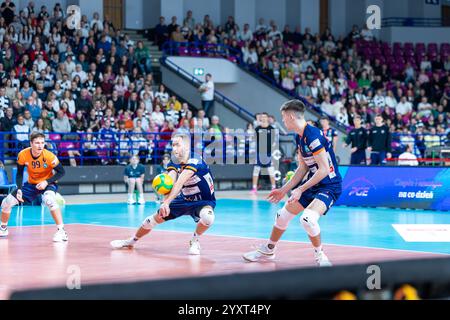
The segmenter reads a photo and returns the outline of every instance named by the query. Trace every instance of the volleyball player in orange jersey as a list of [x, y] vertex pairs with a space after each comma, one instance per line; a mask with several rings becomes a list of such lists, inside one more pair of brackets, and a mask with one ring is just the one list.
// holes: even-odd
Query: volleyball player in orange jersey
[[[12, 208], [20, 203], [32, 203], [38, 196], [42, 195], [42, 202], [48, 207], [57, 226], [57, 231], [53, 238], [53, 242], [64, 242], [68, 241], [68, 237], [64, 228], [62, 216], [60, 208], [56, 200], [57, 182], [64, 176], [65, 172], [56, 155], [45, 149], [45, 134], [35, 132], [30, 135], [30, 143], [31, 147], [23, 150], [19, 153], [17, 163], [17, 188], [2, 201], [1, 208], [1, 214], [0, 237], [7, 237], [9, 233], [7, 226]], [[23, 178], [25, 167], [27, 167], [28, 176], [28, 180], [23, 184]]]

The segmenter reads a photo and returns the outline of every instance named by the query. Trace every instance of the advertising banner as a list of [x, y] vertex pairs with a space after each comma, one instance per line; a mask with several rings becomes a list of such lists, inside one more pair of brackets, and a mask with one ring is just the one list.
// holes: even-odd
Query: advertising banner
[[416, 209], [439, 210], [450, 211], [450, 169], [444, 168], [400, 167], [343, 167], [343, 192], [336, 205], [371, 207], [409, 208]]

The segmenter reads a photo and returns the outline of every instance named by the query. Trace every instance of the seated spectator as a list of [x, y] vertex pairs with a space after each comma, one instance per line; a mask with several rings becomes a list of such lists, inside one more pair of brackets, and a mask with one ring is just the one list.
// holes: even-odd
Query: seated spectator
[[71, 132], [71, 126], [69, 120], [67, 116], [62, 109], [57, 112], [57, 116], [52, 122], [52, 127], [54, 132], [59, 133], [67, 133]]
[[22, 114], [17, 117], [17, 124], [13, 126], [13, 130], [15, 137], [15, 139], [17, 143], [16, 148], [17, 153], [21, 151], [23, 149], [29, 147], [29, 136], [31, 132], [31, 130], [29, 126], [25, 124], [25, 120]]
[[412, 149], [411, 144], [407, 144], [406, 151], [399, 155], [398, 161], [398, 165], [401, 166], [419, 166], [419, 163], [417, 157], [412, 153]]

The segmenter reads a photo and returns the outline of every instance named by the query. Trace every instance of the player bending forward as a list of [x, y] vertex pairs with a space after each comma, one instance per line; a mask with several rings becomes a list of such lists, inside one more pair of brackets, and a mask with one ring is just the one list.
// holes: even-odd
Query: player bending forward
[[[2, 210], [0, 232], [0, 237], [7, 237], [9, 233], [7, 227], [12, 208], [20, 203], [31, 203], [40, 195], [42, 195], [42, 201], [50, 210], [52, 216], [57, 226], [57, 231], [53, 238], [53, 242], [63, 242], [68, 241], [68, 237], [64, 227], [60, 208], [56, 200], [57, 182], [64, 176], [65, 172], [57, 157], [52, 153], [45, 149], [45, 135], [41, 133], [31, 133], [30, 140], [31, 147], [23, 150], [19, 153], [17, 163], [17, 189], [7, 196], [2, 202], [1, 206]], [[22, 186], [25, 166], [27, 167], [28, 179]]]
[[174, 181], [174, 185], [170, 193], [166, 196], [157, 213], [146, 218], [141, 226], [134, 236], [126, 240], [116, 240], [111, 242], [111, 246], [115, 249], [128, 248], [132, 248], [136, 243], [140, 239], [147, 234], [158, 225], [185, 215], [190, 215], [197, 223], [197, 227], [190, 243], [189, 254], [194, 255], [200, 255], [200, 250], [199, 237], [214, 223], [214, 210], [216, 203], [214, 191], [213, 179], [208, 166], [202, 159], [190, 158], [190, 136], [178, 134], [172, 138], [173, 154], [179, 164], [172, 162], [167, 166], [167, 171]]
[[[306, 123], [304, 118], [305, 106], [300, 100], [293, 100], [285, 103], [281, 108], [283, 121], [287, 129], [296, 133], [296, 143], [299, 149], [299, 166], [293, 178], [280, 189], [272, 191], [268, 197], [269, 201], [273, 203], [278, 203], [293, 189], [292, 194], [283, 208], [277, 213], [276, 220], [270, 239], [267, 243], [259, 246], [256, 250], [244, 254], [243, 258], [247, 261], [254, 262], [275, 257], [275, 247], [290, 223], [299, 213], [303, 212], [300, 220], [310, 239], [315, 251], [315, 260], [319, 266], [332, 266], [323, 250], [321, 240], [321, 230], [318, 222], [321, 216], [325, 215], [340, 196], [342, 188], [342, 180], [338, 168], [333, 149], [321, 130]], [[306, 182], [300, 185], [307, 173], [308, 175]]]

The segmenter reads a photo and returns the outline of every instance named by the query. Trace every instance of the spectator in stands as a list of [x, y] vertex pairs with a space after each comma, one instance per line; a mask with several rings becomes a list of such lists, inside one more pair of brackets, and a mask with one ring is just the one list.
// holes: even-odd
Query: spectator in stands
[[27, 125], [31, 130], [34, 126], [34, 122], [32, 118], [31, 113], [29, 110], [25, 110], [23, 116], [24, 120], [24, 124]]
[[205, 82], [198, 88], [201, 93], [202, 107], [205, 112], [206, 115], [209, 116], [209, 113], [213, 107], [214, 103], [214, 83], [212, 79], [212, 75], [208, 73], [205, 77]]
[[24, 118], [22, 114], [17, 117], [17, 123], [13, 128], [14, 136], [15, 134], [15, 139], [17, 144], [16, 146], [17, 152], [19, 152], [23, 149], [29, 147], [29, 136], [31, 132], [31, 130], [29, 126], [25, 124]]
[[10, 0], [6, 0], [1, 4], [0, 11], [1, 13], [3, 18], [5, 19], [5, 24], [8, 25], [12, 23], [14, 19], [16, 7], [14, 3]]
[[144, 45], [143, 41], [138, 41], [137, 45], [137, 49], [135, 51], [135, 60], [138, 63], [141, 73], [146, 74], [151, 73], [152, 71], [151, 55], [149, 49]]
[[52, 127], [54, 132], [61, 133], [67, 133], [71, 132], [71, 126], [69, 120], [67, 116], [62, 109], [57, 112], [57, 116], [52, 122]]
[[419, 163], [417, 157], [412, 152], [413, 148], [412, 148], [411, 144], [407, 144], [406, 151], [399, 155], [398, 161], [398, 165], [401, 166], [419, 166]]

